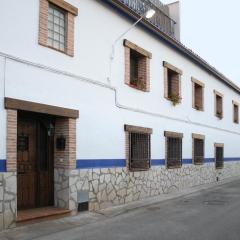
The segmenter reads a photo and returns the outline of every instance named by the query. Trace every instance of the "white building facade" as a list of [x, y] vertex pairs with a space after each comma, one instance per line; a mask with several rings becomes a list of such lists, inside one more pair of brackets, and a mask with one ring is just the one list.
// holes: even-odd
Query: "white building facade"
[[[240, 175], [240, 150], [237, 144], [240, 138], [240, 127], [238, 123], [238, 102], [240, 102], [240, 89], [202, 59], [184, 46], [175, 38], [172, 29], [176, 28], [178, 15], [174, 6], [175, 21], [170, 19], [165, 30], [144, 19], [134, 28], [116, 41], [141, 15], [128, 5], [129, 1], [71, 0], [45, 0], [23, 1], [5, 0], [0, 3], [0, 28], [2, 33], [0, 39], [0, 132], [0, 228], [5, 229], [16, 225], [19, 212], [29, 209], [47, 206], [53, 206], [75, 211], [87, 208], [92, 211], [190, 187], [213, 182]], [[162, 9], [155, 1], [139, 1], [149, 7]], [[168, 6], [163, 6], [163, 11], [168, 16]], [[178, 26], [175, 35], [179, 39]], [[174, 27], [168, 27], [173, 23]]]

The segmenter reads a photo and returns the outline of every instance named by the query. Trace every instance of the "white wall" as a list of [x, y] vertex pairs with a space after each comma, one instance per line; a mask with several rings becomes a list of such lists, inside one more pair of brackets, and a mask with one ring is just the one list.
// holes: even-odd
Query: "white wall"
[[[38, 45], [38, 26], [39, 0], [24, 0], [20, 1], [8, 0], [3, 0], [0, 5], [0, 28], [4, 33], [0, 39], [0, 51], [35, 63], [47, 66], [51, 69], [31, 65], [7, 58], [5, 79], [6, 83], [5, 96], [20, 99], [71, 108], [79, 109], [80, 117], [78, 121], [77, 142], [77, 159], [108, 158], [125, 158], [125, 137], [123, 127], [124, 123], [153, 128], [152, 143], [152, 159], [164, 158], [164, 130], [180, 132], [184, 133], [183, 148], [183, 158], [191, 158], [192, 151], [191, 133], [206, 134], [206, 157], [214, 157], [213, 142], [225, 142], [225, 157], [240, 157], [240, 151], [237, 145], [231, 144], [239, 142], [240, 136], [240, 126], [232, 122], [232, 100], [240, 101], [240, 95], [184, 57], [148, 33], [137, 27], [127, 34], [126, 38], [151, 52], [153, 56], [151, 63], [151, 93], [144, 93], [131, 88], [124, 84], [124, 50], [121, 41], [117, 43], [114, 61], [112, 65], [111, 86], [116, 87], [118, 108], [115, 101], [115, 90], [109, 86], [101, 86], [87, 82], [92, 80], [101, 83], [108, 83], [111, 45], [117, 37], [129, 27], [131, 23], [125, 18], [104, 5], [100, 1], [90, 0], [75, 0], [67, 1], [79, 8], [79, 15], [75, 20], [75, 58], [70, 57], [53, 50]], [[175, 107], [164, 98], [162, 61], [167, 61], [183, 70], [182, 83], [182, 103]], [[200, 112], [192, 109], [192, 88], [191, 75], [205, 83], [205, 112]], [[214, 89], [224, 94], [224, 117], [221, 121], [214, 116]], [[1, 107], [2, 111], [1, 118], [1, 132], [6, 124], [2, 100]], [[6, 134], [1, 136], [1, 154], [5, 155], [5, 144]], [[0, 58], [0, 84], [3, 85], [3, 68], [4, 62]]]

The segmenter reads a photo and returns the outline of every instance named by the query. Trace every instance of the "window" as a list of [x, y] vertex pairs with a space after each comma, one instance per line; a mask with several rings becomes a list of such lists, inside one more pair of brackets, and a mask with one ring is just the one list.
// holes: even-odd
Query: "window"
[[181, 79], [182, 71], [177, 68], [166, 62], [163, 62], [164, 70], [164, 94], [165, 98], [173, 102], [174, 105], [180, 103], [181, 101]]
[[167, 132], [165, 130], [166, 144], [166, 162], [167, 168], [180, 168], [182, 165], [182, 140], [183, 134], [179, 133]]
[[216, 169], [222, 169], [224, 165], [224, 145], [222, 144], [215, 144], [215, 165]]
[[151, 53], [150, 53], [136, 45], [127, 40], [124, 40], [125, 52], [125, 83], [130, 86], [136, 89], [144, 91], [150, 91], [150, 60], [152, 57]]
[[193, 94], [193, 108], [197, 109], [195, 110], [203, 111], [204, 109], [204, 84], [196, 79], [192, 77], [193, 91], [192, 96]]
[[206, 138], [202, 135], [198, 134], [192, 134], [193, 142], [193, 163], [196, 165], [202, 165], [204, 162], [204, 138]]
[[58, 7], [52, 4], [49, 4], [48, 15], [48, 46], [49, 46], [61, 51], [65, 51], [66, 43], [66, 12], [61, 9]]
[[146, 128], [138, 127], [127, 125], [125, 125], [126, 137], [127, 157], [129, 169], [132, 171], [138, 171], [147, 170], [150, 168], [151, 150], [151, 143], [150, 145], [152, 129]]
[[233, 122], [238, 124], [239, 122], [239, 104], [237, 102], [233, 101]]
[[70, 56], [74, 56], [74, 16], [78, 16], [78, 9], [68, 3], [64, 1], [54, 0], [40, 0], [40, 10], [39, 33], [39, 44], [59, 51], [65, 53]]
[[215, 116], [221, 119], [223, 118], [223, 95], [220, 93], [216, 91], [214, 91], [215, 95]]

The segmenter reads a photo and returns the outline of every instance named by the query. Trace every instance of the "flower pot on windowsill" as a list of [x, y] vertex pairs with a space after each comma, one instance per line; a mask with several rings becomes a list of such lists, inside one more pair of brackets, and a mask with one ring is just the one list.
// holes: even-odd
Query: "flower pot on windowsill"
[[146, 87], [143, 81], [142, 81], [138, 79], [131, 79], [130, 84], [132, 86], [140, 90], [144, 90], [143, 91], [147, 88]]
[[171, 100], [174, 107], [175, 106], [180, 103], [181, 99], [179, 95], [177, 94], [171, 94], [171, 96], [169, 98], [170, 102]]

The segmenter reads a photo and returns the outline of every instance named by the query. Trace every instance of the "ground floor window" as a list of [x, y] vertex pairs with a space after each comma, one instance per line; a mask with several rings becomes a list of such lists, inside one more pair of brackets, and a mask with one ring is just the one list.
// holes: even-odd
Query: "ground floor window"
[[199, 134], [192, 134], [193, 140], [193, 163], [196, 165], [202, 165], [204, 162], [204, 136]]
[[183, 134], [180, 133], [170, 132], [165, 131], [166, 143], [166, 164], [167, 168], [180, 168], [182, 165], [182, 142]]
[[219, 143], [215, 144], [215, 163], [216, 169], [222, 169], [224, 165], [224, 145], [222, 144], [217, 144]]
[[132, 171], [136, 171], [147, 170], [150, 168], [151, 152], [151, 136], [152, 130], [148, 128], [137, 127], [133, 126], [125, 125], [127, 148], [127, 156], [129, 169]]

